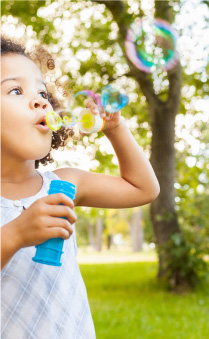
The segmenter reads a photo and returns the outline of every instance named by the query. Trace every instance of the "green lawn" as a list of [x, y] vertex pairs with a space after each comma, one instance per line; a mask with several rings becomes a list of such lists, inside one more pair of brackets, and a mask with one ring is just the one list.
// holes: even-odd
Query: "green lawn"
[[209, 285], [200, 287], [195, 292], [182, 295], [176, 295], [164, 291], [157, 283], [155, 278], [157, 267], [157, 262], [136, 262], [138, 263], [87, 265], [80, 265], [81, 270], [87, 289], [88, 295], [97, 335], [97, 339], [186, 339], [209, 339]]

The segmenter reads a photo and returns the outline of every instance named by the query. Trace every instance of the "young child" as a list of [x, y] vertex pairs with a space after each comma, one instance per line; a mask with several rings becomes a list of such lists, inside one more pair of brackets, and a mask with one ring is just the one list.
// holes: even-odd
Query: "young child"
[[[142, 149], [137, 143], [127, 127], [119, 112], [115, 113], [111, 120], [106, 120], [103, 132], [112, 144], [118, 158], [120, 170], [120, 177], [97, 174], [73, 168], [61, 168], [51, 172], [42, 173], [37, 170], [39, 162], [46, 163], [51, 160], [50, 155], [50, 148], [56, 148], [62, 144], [65, 137], [65, 131], [52, 132], [47, 126], [41, 126], [48, 111], [57, 108], [57, 102], [48, 94], [39, 68], [26, 53], [22, 46], [2, 37], [1, 46], [1, 95], [1, 119], [2, 138], [1, 155], [1, 205], [2, 209], [1, 252], [2, 280], [1, 284], [2, 316], [2, 326], [1, 339], [8, 339], [20, 338], [25, 339], [92, 339], [96, 337], [85, 286], [76, 259], [76, 242], [74, 228], [76, 217], [73, 206], [84, 206], [104, 208], [127, 208], [147, 204], [154, 200], [159, 194], [159, 185], [152, 168]], [[55, 237], [61, 237], [65, 239], [61, 267], [54, 267], [33, 262], [32, 258], [35, 253], [35, 246]], [[48, 195], [49, 183], [54, 179], [72, 182], [76, 187], [76, 197], [74, 201], [63, 194]], [[86, 99], [86, 106], [97, 114], [97, 107], [92, 99]]]

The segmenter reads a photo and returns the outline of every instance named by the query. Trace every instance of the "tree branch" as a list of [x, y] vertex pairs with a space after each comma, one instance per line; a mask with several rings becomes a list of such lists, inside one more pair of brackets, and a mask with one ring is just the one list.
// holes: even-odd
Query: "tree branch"
[[117, 24], [119, 28], [119, 35], [118, 42], [129, 65], [131, 74], [139, 84], [141, 89], [147, 100], [149, 105], [153, 106], [159, 103], [160, 100], [154, 91], [153, 83], [150, 79], [150, 75], [140, 70], [133, 65], [130, 61], [126, 55], [125, 46], [124, 42], [125, 42], [128, 29], [127, 21], [128, 20], [124, 18], [128, 16], [125, 10], [125, 6], [123, 1], [119, 0], [118, 1], [92, 0], [93, 2], [103, 4], [109, 9], [112, 14], [113, 18]]

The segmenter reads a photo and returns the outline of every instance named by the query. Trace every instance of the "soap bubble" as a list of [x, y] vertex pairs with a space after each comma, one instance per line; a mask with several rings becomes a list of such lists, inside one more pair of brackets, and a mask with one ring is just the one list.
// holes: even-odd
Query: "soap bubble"
[[178, 54], [176, 50], [176, 45], [178, 37], [178, 33], [174, 30], [170, 24], [164, 20], [155, 18], [154, 20], [148, 21], [144, 19], [138, 19], [133, 23], [128, 31], [125, 44], [126, 52], [128, 57], [133, 64], [138, 68], [144, 72], [151, 73], [158, 68], [160, 68], [165, 71], [172, 69], [177, 63], [179, 59]]
[[126, 95], [119, 91], [117, 87], [109, 84], [110, 85], [105, 86], [102, 91], [101, 94], [101, 101], [102, 105], [106, 112], [110, 113], [114, 113], [120, 110], [127, 105], [129, 100], [127, 95]]
[[47, 61], [47, 65], [48, 69], [53, 70], [55, 67], [55, 63], [53, 59], [51, 58]]
[[62, 126], [68, 128], [72, 128], [76, 123], [75, 117], [70, 109], [64, 109], [57, 112], [51, 111], [48, 112], [46, 116], [46, 122], [49, 127], [54, 131], [55, 131], [59, 130]]

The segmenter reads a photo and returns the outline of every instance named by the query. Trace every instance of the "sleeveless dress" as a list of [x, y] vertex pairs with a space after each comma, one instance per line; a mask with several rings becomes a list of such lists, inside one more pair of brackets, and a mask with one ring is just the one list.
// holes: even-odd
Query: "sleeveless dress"
[[[86, 290], [79, 268], [76, 257], [77, 250], [74, 224], [73, 226], [74, 232], [70, 238], [64, 241], [63, 252], [61, 258], [62, 266], [57, 267], [36, 263], [31, 259], [35, 254], [36, 250], [35, 246], [23, 248], [18, 251], [4, 268], [1, 273], [1, 339], [92, 339], [96, 338], [93, 322], [88, 301]], [[36, 171], [43, 177], [43, 185], [40, 191], [34, 196], [19, 200], [14, 201], [1, 197], [1, 226], [11, 221], [20, 215], [23, 209], [23, 205], [27, 209], [32, 203], [48, 194], [49, 187], [51, 180], [61, 180], [58, 176], [52, 172], [47, 172], [43, 173]]]

